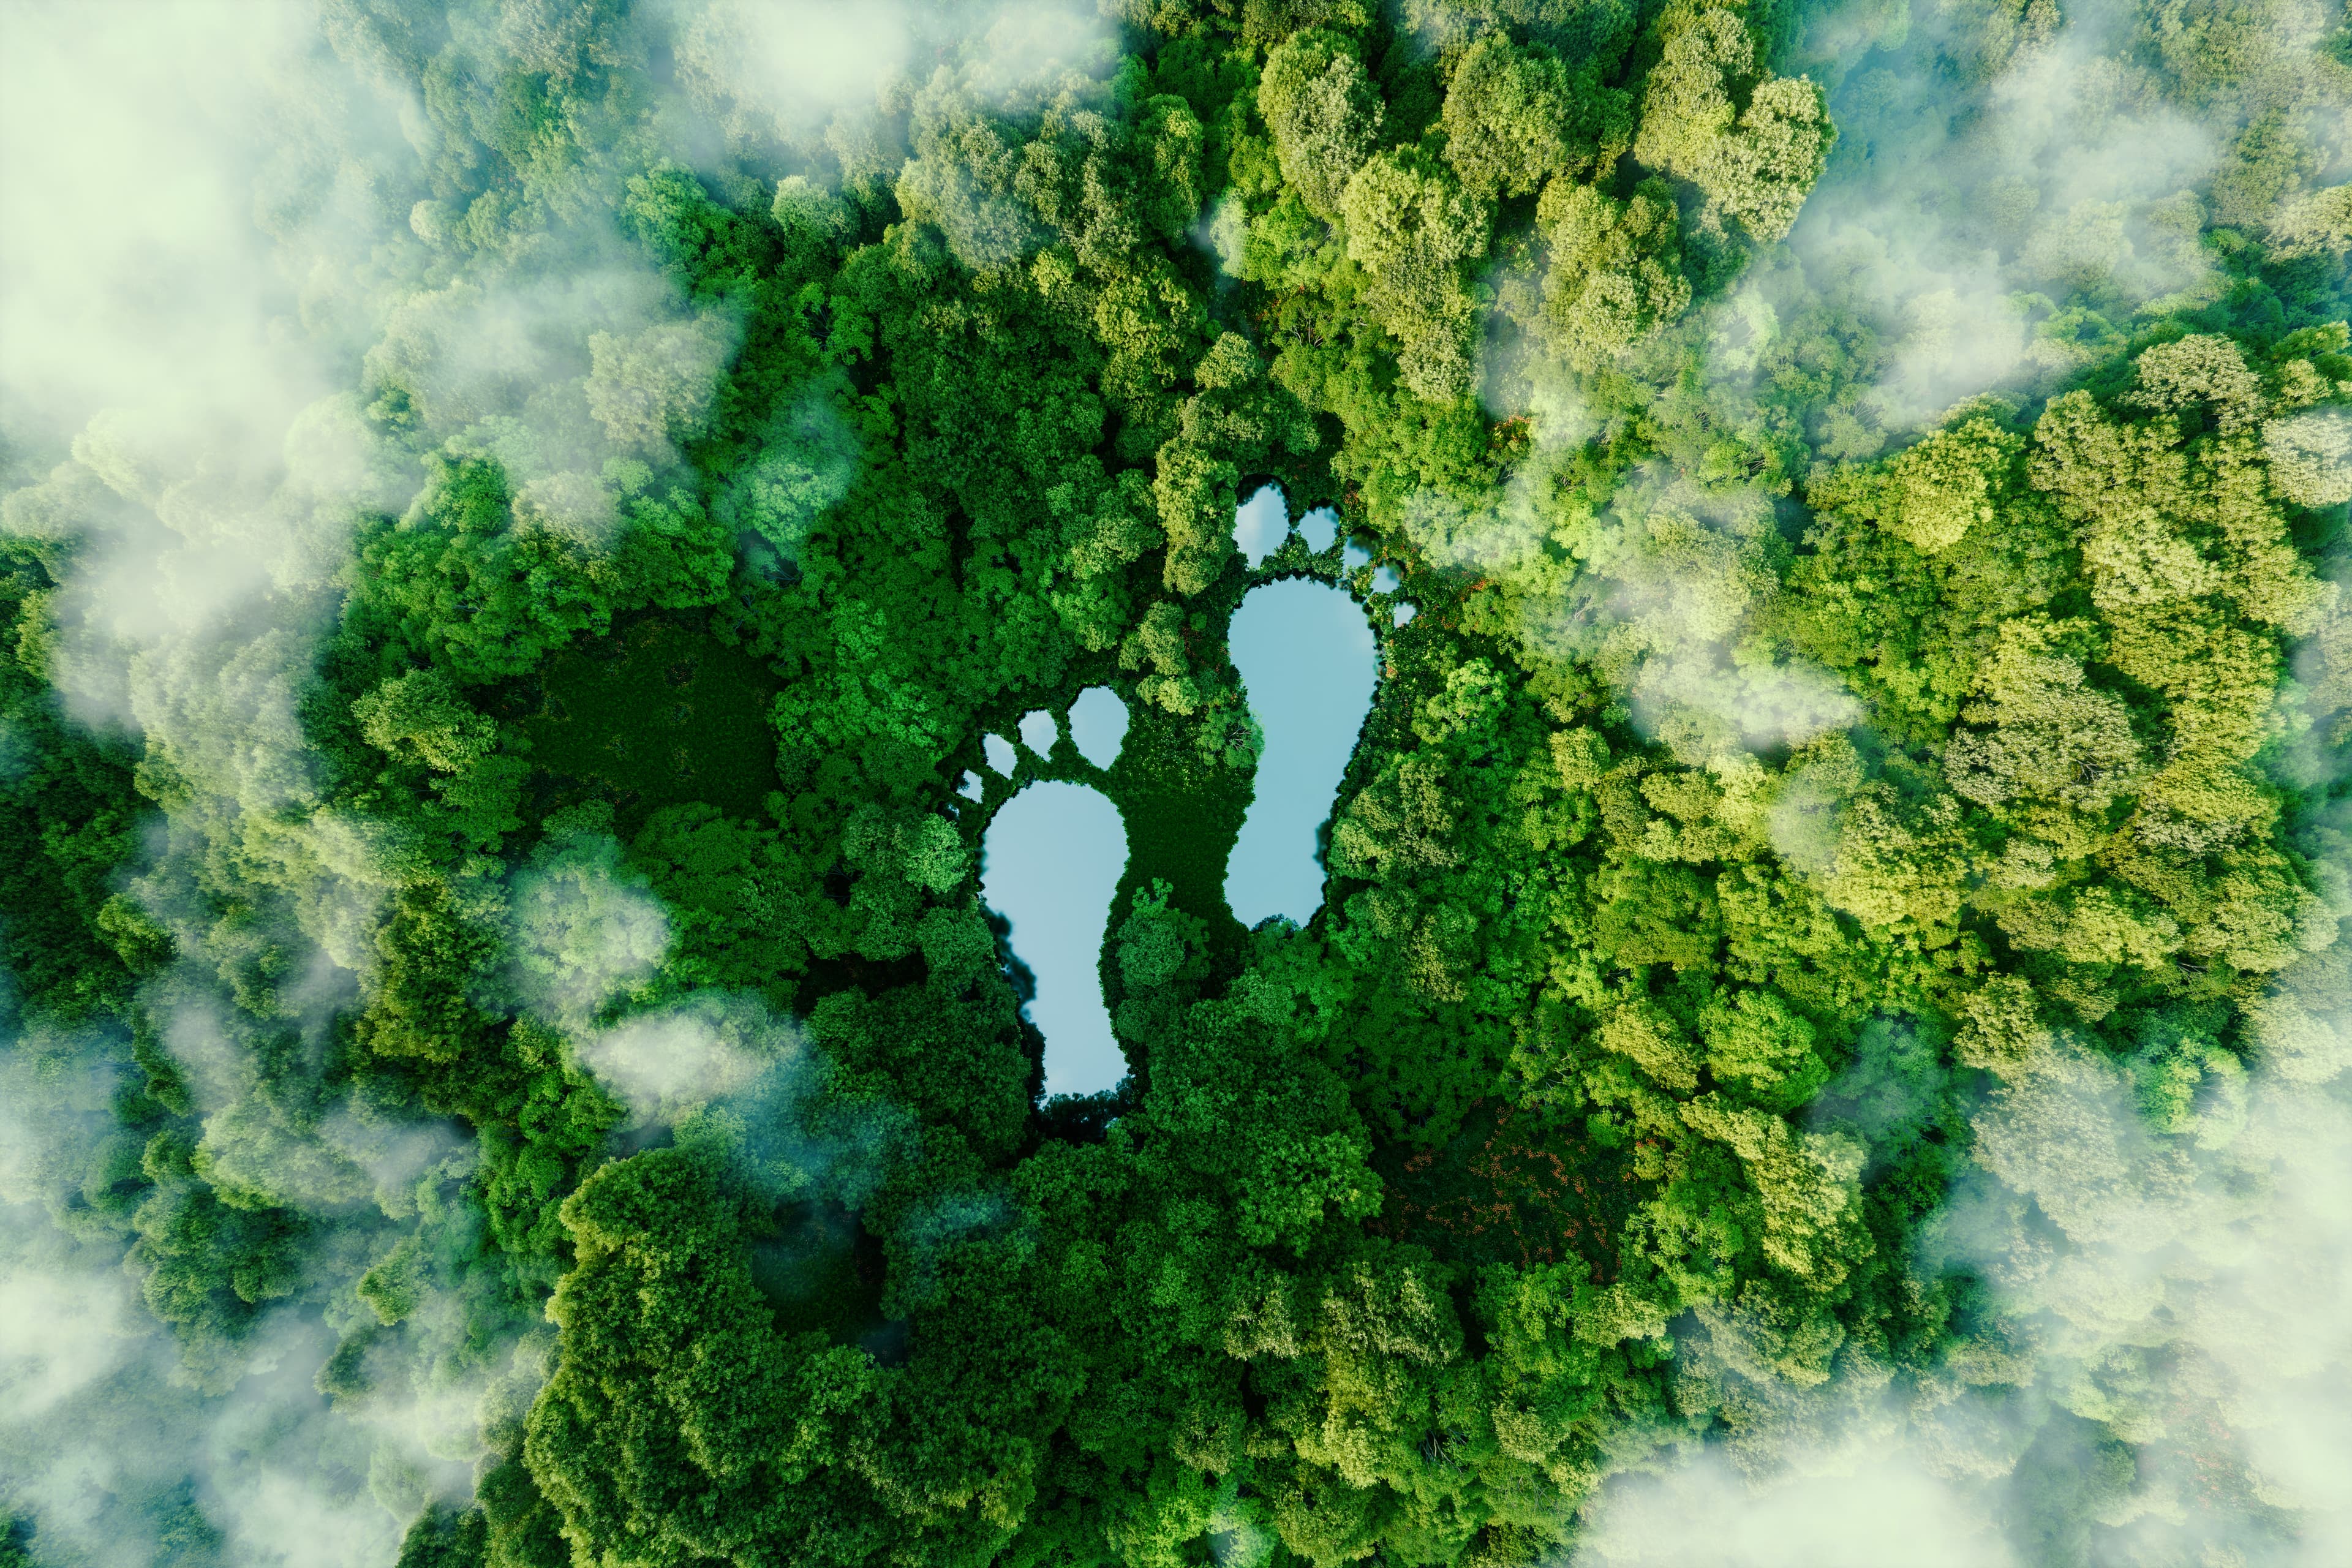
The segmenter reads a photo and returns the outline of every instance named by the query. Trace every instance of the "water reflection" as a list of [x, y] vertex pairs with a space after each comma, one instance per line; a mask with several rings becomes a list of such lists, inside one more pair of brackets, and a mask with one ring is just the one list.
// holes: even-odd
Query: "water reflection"
[[1127, 1069], [1102, 999], [1097, 967], [1112, 897], [1127, 859], [1124, 826], [1111, 801], [1091, 788], [1058, 781], [1030, 784], [997, 812], [984, 837], [981, 885], [983, 902], [1011, 921], [1010, 945], [1036, 978], [1036, 995], [1026, 1012], [1045, 1037], [1047, 1093], [1087, 1094], [1115, 1087]]
[[1082, 756], [1095, 766], [1108, 769], [1116, 760], [1130, 722], [1125, 704], [1109, 688], [1097, 686], [1082, 690], [1070, 710], [1068, 720], [1072, 742]]
[[1234, 542], [1250, 567], [1255, 568], [1262, 563], [1265, 556], [1281, 545], [1289, 529], [1284, 496], [1278, 487], [1265, 485], [1249, 497], [1237, 510], [1234, 529]]
[[1293, 578], [1251, 590], [1234, 617], [1228, 645], [1265, 741], [1255, 777], [1255, 795], [1228, 866], [1225, 891], [1234, 915], [1247, 926], [1277, 913], [1303, 924], [1321, 903], [1324, 873], [1317, 850], [1318, 831], [1331, 815], [1339, 784], [1372, 698], [1377, 672], [1376, 645], [1364, 611], [1346, 592], [1324, 583]]

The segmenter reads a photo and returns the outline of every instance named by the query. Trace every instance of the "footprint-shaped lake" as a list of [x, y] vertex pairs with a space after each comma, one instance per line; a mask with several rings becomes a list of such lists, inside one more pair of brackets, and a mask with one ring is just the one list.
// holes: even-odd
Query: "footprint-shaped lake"
[[[1224, 891], [1234, 916], [1246, 926], [1280, 915], [1303, 925], [1321, 903], [1325, 874], [1318, 840], [1375, 690], [1377, 644], [1364, 608], [1347, 592], [1328, 583], [1296, 577], [1251, 589], [1230, 623], [1229, 648], [1265, 742], [1255, 771], [1254, 796], [1228, 863]], [[1129, 846], [1118, 807], [1095, 789], [1066, 782], [1035, 782], [998, 809], [983, 837], [982, 891], [985, 904], [1011, 921], [1010, 946], [1036, 980], [1027, 1016], [1045, 1037], [1047, 1093], [1083, 1095], [1114, 1088], [1128, 1069], [1102, 999], [1098, 963]], [[1097, 767], [1109, 767], [1127, 728], [1128, 713], [1108, 688], [1083, 692], [1067, 718], [1072, 742]], [[1287, 534], [1279, 492], [1269, 488], [1252, 497], [1237, 515], [1236, 540], [1254, 566]], [[1053, 747], [1054, 720], [1043, 712], [1027, 715], [1019, 727], [1023, 745], [1041, 757]], [[1336, 540], [1336, 519], [1318, 510], [1297, 530], [1312, 550], [1328, 550]], [[1010, 741], [991, 734], [984, 748], [991, 771], [1010, 776], [1017, 754]], [[968, 774], [962, 793], [979, 799], [982, 781]]]
[[1276, 914], [1304, 925], [1321, 903], [1325, 874], [1318, 842], [1372, 698], [1377, 676], [1376, 642], [1363, 608], [1340, 588], [1316, 580], [1288, 579], [1253, 589], [1233, 618], [1228, 645], [1265, 739], [1251, 804], [1228, 866], [1225, 897], [1238, 921], [1251, 926]]
[[1105, 795], [1085, 785], [1051, 781], [1031, 784], [998, 811], [984, 834], [981, 886], [983, 902], [1011, 921], [1010, 945], [1036, 979], [1036, 994], [1026, 1012], [1045, 1037], [1047, 1094], [1088, 1094], [1114, 1088], [1128, 1070], [1103, 1000], [1097, 969], [1112, 898], [1126, 861], [1126, 837], [1118, 810]]

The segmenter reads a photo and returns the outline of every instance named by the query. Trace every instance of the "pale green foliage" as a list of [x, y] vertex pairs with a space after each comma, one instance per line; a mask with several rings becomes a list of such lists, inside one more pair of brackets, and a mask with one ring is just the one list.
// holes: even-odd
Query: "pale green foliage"
[[1363, 165], [1348, 184], [1343, 205], [1349, 256], [1372, 279], [1367, 298], [1401, 346], [1399, 363], [1406, 384], [1420, 396], [1436, 399], [1457, 396], [1469, 389], [1474, 374], [1475, 312], [1463, 276], [1465, 263], [1486, 253], [1491, 213], [1487, 204], [1459, 184], [1443, 166], [1412, 150], [1380, 153]]
[[[2097, 816], [2116, 795], [2133, 788], [2142, 756], [2122, 699], [2086, 685], [2084, 666], [2063, 649], [2066, 626], [2020, 620], [2007, 624], [1993, 655], [1979, 668], [1980, 700], [1962, 711], [1964, 720], [1988, 728], [1955, 731], [1945, 763], [1955, 791], [1988, 809], [2058, 810]], [[2044, 826], [2058, 832], [2056, 819], [2044, 819]]]
[[1689, 170], [1689, 176], [1724, 211], [1738, 218], [1757, 240], [1769, 244], [1785, 237], [1824, 167], [1836, 137], [1821, 89], [1806, 79], [1773, 78], [1756, 85], [1733, 132], [1718, 139], [1710, 151]]
[[1633, 349], [1674, 321], [1691, 301], [1691, 286], [1682, 271], [1680, 230], [1671, 197], [1662, 182], [1649, 182], [1624, 202], [1565, 178], [1555, 178], [1544, 192], [1537, 222], [1549, 258], [1543, 278], [1539, 333], [1551, 350], [1577, 370], [1593, 370]]
[[2284, 499], [2302, 506], [2318, 508], [2341, 505], [2352, 499], [2352, 415], [2340, 407], [2310, 411], [2272, 421], [2263, 428], [2263, 446], [2273, 485]]
[[2269, 235], [2280, 256], [2326, 255], [2341, 258], [2352, 252], [2352, 184], [2339, 184], [2312, 194], [2282, 207], [2269, 219]]
[[625, 451], [667, 457], [673, 442], [688, 441], [703, 432], [720, 371], [733, 346], [733, 333], [716, 317], [703, 316], [687, 321], [657, 323], [626, 337], [598, 331], [588, 338], [593, 367], [584, 385], [589, 407], [614, 444]]
[[1981, 417], [1934, 433], [1885, 464], [1845, 471], [1811, 486], [1814, 505], [1847, 510], [1876, 523], [1924, 553], [1935, 554], [1957, 545], [1971, 527], [1994, 521], [1994, 500], [2000, 494], [2024, 442]]
[[[1633, 153], [1641, 163], [1691, 181], [1718, 209], [1739, 219], [1759, 241], [1774, 242], [1785, 235], [1825, 163], [1835, 135], [1819, 89], [1804, 79], [1777, 79], [1761, 72], [1749, 30], [1733, 6], [1679, 0], [1659, 20], [1664, 56], [1649, 79]], [[1735, 94], [1746, 97], [1746, 108], [1738, 107]]]
[[1585, 180], [1607, 172], [1628, 147], [1632, 133], [1631, 104], [1623, 93], [1574, 71], [1549, 49], [1517, 47], [1501, 33], [1488, 33], [1473, 44], [1454, 65], [1443, 111], [1447, 138], [1446, 157], [1467, 188], [1486, 195], [1519, 195], [1538, 188], [1556, 173]]
[[1757, 1110], [1729, 1107], [1709, 1093], [1685, 1102], [1680, 1114], [1696, 1131], [1730, 1146], [1747, 1167], [1761, 1207], [1764, 1223], [1763, 1252], [1771, 1264], [1819, 1288], [1834, 1287], [1872, 1248], [1861, 1221], [1858, 1181], [1866, 1153], [1861, 1142], [1851, 1136], [1795, 1131], [1784, 1121]]
[[1664, 45], [1660, 65], [1650, 74], [1633, 155], [1644, 165], [1691, 177], [1733, 129], [1737, 115], [1731, 89], [1756, 77], [1757, 63], [1753, 38], [1735, 6], [1679, 0], [1662, 14], [1655, 26]]
[[353, 713], [369, 742], [402, 761], [421, 762], [440, 773], [462, 773], [496, 744], [496, 725], [467, 705], [446, 676], [437, 669], [426, 669], [389, 679], [353, 704]]
[[916, 97], [912, 122], [917, 157], [900, 173], [895, 189], [899, 205], [909, 217], [937, 226], [959, 260], [973, 269], [1003, 266], [1028, 253], [1039, 237], [1037, 227], [1013, 187], [1021, 169], [1021, 147], [959, 87], [950, 68], [941, 67]]
[[1326, 217], [1338, 216], [1349, 181], [1375, 146], [1382, 118], [1382, 105], [1351, 42], [1340, 35], [1316, 27], [1292, 35], [1268, 53], [1257, 93], [1257, 106], [1272, 133], [1284, 176], [1309, 209]]
[[1664, 1088], [1686, 1091], [1696, 1087], [1699, 1057], [1671, 1019], [1653, 1005], [1637, 1001], [1613, 1010], [1599, 1032], [1597, 1043], [1633, 1060]]

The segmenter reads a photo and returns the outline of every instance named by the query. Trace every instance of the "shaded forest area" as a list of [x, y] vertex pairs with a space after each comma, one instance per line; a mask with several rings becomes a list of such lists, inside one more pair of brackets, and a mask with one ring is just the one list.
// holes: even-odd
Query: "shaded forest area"
[[[20, 335], [0, 431], [1, 1312], [47, 1327], [0, 1338], [0, 1563], [398, 1563], [404, 1568], [753, 1564], [1506, 1565], [1744, 1559], [1762, 1531], [1822, 1562], [1897, 1560], [1925, 1540], [1970, 1563], [2315, 1563], [2352, 1541], [2343, 1324], [2352, 1009], [2344, 531], [2352, 494], [2352, 28], [2310, 0], [1150, 0], [829, 9], [719, 0], [330, 0], [251, 14], [228, 230], [257, 229], [271, 281], [236, 397], [200, 366], [91, 407], [23, 394], [40, 346]], [[1244, 591], [1286, 573], [1341, 578], [1352, 541], [1409, 599], [1331, 821], [1322, 912], [1244, 930], [1221, 889], [1260, 745], [1223, 637]], [[976, 891], [987, 816], [1034, 776], [1101, 784], [1131, 840], [1100, 972], [1130, 1077], [1110, 1096], [1048, 1101], [1018, 968]], [[1133, 723], [1108, 774], [1062, 743], [1002, 779], [981, 766], [982, 735], [1111, 685]], [[1244, 563], [1235, 505], [1265, 482], [1340, 518], [1341, 540]]]

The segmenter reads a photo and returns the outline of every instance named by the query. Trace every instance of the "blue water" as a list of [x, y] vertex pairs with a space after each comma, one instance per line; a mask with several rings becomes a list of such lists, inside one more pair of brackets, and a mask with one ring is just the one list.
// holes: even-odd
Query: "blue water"
[[1110, 688], [1097, 686], [1082, 690], [1067, 714], [1072, 742], [1082, 756], [1097, 767], [1109, 769], [1118, 754], [1130, 721], [1124, 703]]
[[1126, 863], [1124, 825], [1111, 801], [1091, 788], [1062, 782], [1040, 782], [1024, 789], [997, 812], [983, 837], [981, 889], [984, 903], [1011, 921], [1010, 946], [1036, 976], [1036, 995], [1026, 1012], [1045, 1038], [1046, 1092], [1084, 1094], [1114, 1088], [1127, 1071], [1101, 994], [1097, 965], [1113, 894]]
[[[1245, 925], [1279, 913], [1303, 924], [1320, 904], [1324, 874], [1315, 856], [1317, 831], [1331, 814], [1338, 785], [1373, 694], [1378, 653], [1365, 611], [1344, 592], [1319, 582], [1287, 580], [1252, 590], [1234, 617], [1229, 647], [1266, 741], [1256, 775], [1255, 794], [1227, 871], [1226, 895]], [[1010, 945], [1037, 980], [1028, 1016], [1045, 1037], [1047, 1093], [1085, 1094], [1114, 1088], [1128, 1070], [1101, 997], [1098, 967], [1113, 894], [1127, 858], [1123, 825], [1112, 803], [1093, 789], [1065, 782], [1039, 782], [1002, 806], [983, 837], [982, 900], [1011, 921]], [[1116, 758], [1129, 725], [1128, 710], [1113, 691], [1097, 686], [1083, 691], [1067, 717], [1071, 741], [1090, 762], [1106, 768]], [[1025, 746], [1042, 754], [1055, 739], [1052, 715], [1033, 711], [1015, 726]], [[991, 769], [1011, 773], [1014, 748], [992, 734], [984, 741]], [[1328, 546], [1334, 526], [1326, 513], [1308, 519], [1305, 530]], [[1262, 555], [1283, 536], [1250, 540]], [[1264, 502], [1252, 530], [1267, 527]]]
[[1252, 568], [1259, 566], [1266, 555], [1281, 545], [1290, 529], [1283, 492], [1276, 487], [1266, 484], [1252, 494], [1237, 510], [1234, 532], [1235, 544]]
[[1251, 590], [1234, 616], [1228, 647], [1265, 737], [1252, 802], [1228, 866], [1225, 892], [1234, 913], [1246, 926], [1278, 913], [1304, 925], [1321, 903], [1324, 870], [1316, 858], [1317, 830], [1332, 816], [1338, 787], [1373, 696], [1378, 652], [1365, 611], [1348, 594], [1325, 583], [1290, 578]]

